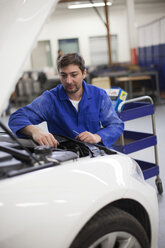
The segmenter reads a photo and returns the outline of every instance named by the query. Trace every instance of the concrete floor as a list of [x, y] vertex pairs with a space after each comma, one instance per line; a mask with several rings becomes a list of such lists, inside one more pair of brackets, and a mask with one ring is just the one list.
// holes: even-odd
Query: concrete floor
[[[155, 118], [156, 132], [158, 143], [158, 155], [160, 174], [159, 174], [163, 184], [164, 192], [165, 190], [165, 185], [164, 181], [165, 175], [165, 160], [164, 155], [165, 149], [164, 151], [165, 141], [165, 127], [164, 129], [165, 121], [165, 104], [155, 106]], [[165, 199], [164, 194], [161, 195], [157, 194], [158, 198], [159, 210], [159, 229], [158, 244], [158, 248], [164, 248], [165, 246], [165, 233], [164, 229], [165, 223]], [[134, 120], [129, 121], [125, 123], [125, 129], [129, 130], [140, 131], [148, 133], [152, 133], [152, 125], [151, 116], [145, 116], [145, 117]], [[138, 152], [130, 154], [130, 156], [138, 159], [155, 163], [154, 147], [151, 147], [146, 149], [138, 151]], [[155, 176], [151, 178], [146, 181], [150, 184], [157, 190], [157, 188], [155, 184], [155, 180]], [[0, 119], [4, 122], [2, 123], [7, 123], [8, 119], [9, 118], [5, 116]]]

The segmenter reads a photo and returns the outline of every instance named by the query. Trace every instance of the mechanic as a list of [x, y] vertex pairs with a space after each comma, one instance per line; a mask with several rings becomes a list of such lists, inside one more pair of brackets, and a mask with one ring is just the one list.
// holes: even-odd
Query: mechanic
[[[31, 103], [26, 106], [20, 108], [9, 117], [9, 126], [14, 133], [19, 137], [29, 136], [40, 145], [49, 145], [56, 148], [59, 144], [53, 135], [56, 134], [78, 139], [78, 140], [94, 144], [100, 143], [110, 148], [113, 143], [120, 137], [124, 129], [124, 124], [117, 115], [112, 105], [110, 98], [104, 90], [86, 83], [84, 80], [86, 76], [86, 72], [84, 59], [78, 53], [70, 53], [62, 56], [58, 61], [57, 66], [61, 82], [57, 87], [45, 92]], [[36, 125], [45, 121], [47, 122], [48, 131], [45, 131]]]

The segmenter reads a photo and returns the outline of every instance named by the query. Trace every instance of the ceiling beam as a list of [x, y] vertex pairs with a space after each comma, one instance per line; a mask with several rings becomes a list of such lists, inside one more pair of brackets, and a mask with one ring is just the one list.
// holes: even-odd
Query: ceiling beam
[[107, 36], [108, 50], [108, 58], [109, 66], [112, 66], [112, 62], [111, 51], [111, 44], [110, 33], [109, 20], [109, 16], [108, 9], [107, 0], [104, 0], [105, 6], [104, 6], [106, 21]]

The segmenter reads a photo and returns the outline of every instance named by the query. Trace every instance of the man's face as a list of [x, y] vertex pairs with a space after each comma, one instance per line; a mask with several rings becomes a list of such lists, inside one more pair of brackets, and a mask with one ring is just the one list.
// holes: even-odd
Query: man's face
[[82, 80], [85, 78], [86, 74], [86, 70], [84, 70], [83, 74], [82, 72], [78, 66], [73, 64], [69, 65], [60, 69], [59, 71], [60, 77], [61, 82], [67, 94], [72, 94], [77, 93], [77, 92], [82, 90]]

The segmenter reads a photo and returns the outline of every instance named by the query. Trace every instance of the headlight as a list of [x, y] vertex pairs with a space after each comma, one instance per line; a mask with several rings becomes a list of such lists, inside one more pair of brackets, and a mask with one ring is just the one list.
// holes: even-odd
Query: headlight
[[134, 166], [133, 167], [132, 176], [138, 180], [144, 183], [145, 181], [142, 170], [141, 169], [137, 162], [133, 159], [132, 160]]

